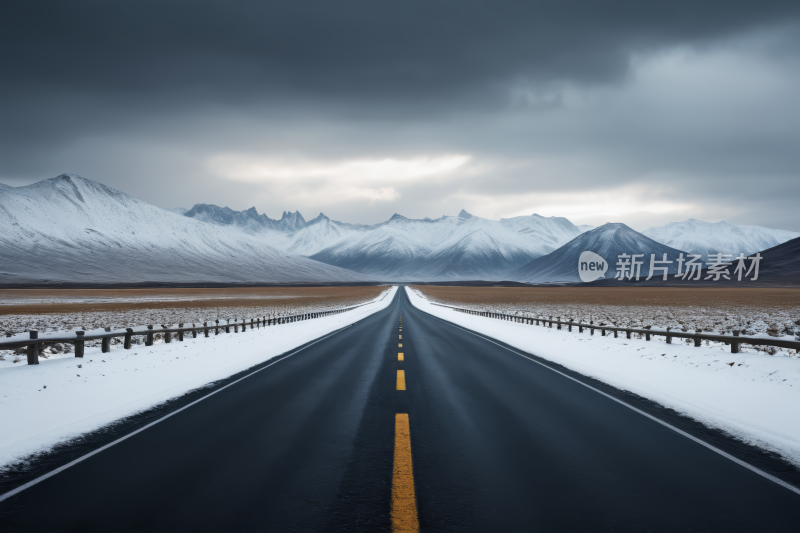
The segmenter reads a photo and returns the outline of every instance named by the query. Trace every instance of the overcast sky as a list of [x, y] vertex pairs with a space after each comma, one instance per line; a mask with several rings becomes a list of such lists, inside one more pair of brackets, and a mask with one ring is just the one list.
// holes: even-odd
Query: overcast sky
[[691, 218], [800, 230], [800, 1], [680, 1], [497, 2], [448, 1], [198, 2], [25, 1], [5, 5], [0, 22], [0, 183], [23, 185], [68, 172], [96, 180], [164, 208], [208, 202], [241, 210], [252, 206], [276, 219], [285, 210], [299, 210], [308, 220], [321, 212], [345, 222], [375, 223], [397, 213], [416, 218], [458, 214], [460, 208], [493, 219], [534, 213], [565, 216], [577, 224], [624, 222], [638, 229]]

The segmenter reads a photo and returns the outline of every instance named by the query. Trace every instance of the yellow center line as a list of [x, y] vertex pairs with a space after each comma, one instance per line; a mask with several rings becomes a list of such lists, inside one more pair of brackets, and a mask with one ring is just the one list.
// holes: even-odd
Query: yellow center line
[[405, 413], [396, 413], [396, 424], [391, 513], [392, 533], [419, 532], [419, 527], [415, 496], [410, 436], [409, 416]]
[[402, 370], [397, 370], [397, 383], [396, 390], [406, 390], [405, 375], [404, 370], [400, 369]]
[[404, 359], [404, 353], [400, 352], [402, 353], [398, 353], [398, 361], [403, 361]]

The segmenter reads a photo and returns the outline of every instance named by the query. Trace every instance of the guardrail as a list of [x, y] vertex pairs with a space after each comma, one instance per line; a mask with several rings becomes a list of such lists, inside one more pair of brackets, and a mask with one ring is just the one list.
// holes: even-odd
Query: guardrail
[[706, 340], [730, 344], [732, 353], [739, 353], [739, 344], [764, 345], [793, 349], [800, 354], [800, 341], [741, 336], [739, 330], [734, 330], [732, 335], [705, 334], [698, 331], [691, 333], [687, 331], [670, 329], [662, 330], [652, 330], [650, 325], [644, 328], [631, 328], [602, 325], [579, 323], [572, 320], [562, 322], [561, 317], [536, 318], [482, 311], [478, 311], [430, 302], [434, 305], [452, 309], [459, 312], [473, 315], [534, 325], [540, 325], [552, 328], [555, 323], [559, 329], [566, 325], [571, 333], [573, 327], [577, 327], [581, 334], [586, 327], [594, 335], [595, 330], [600, 330], [602, 336], [606, 336], [606, 331], [613, 332], [615, 339], [621, 331], [626, 333], [626, 338], [630, 339], [632, 334], [639, 334], [644, 335], [647, 341], [651, 341], [651, 336], [656, 335], [666, 337], [666, 342], [671, 344], [673, 338], [681, 338], [694, 339], [694, 347], [701, 347], [701, 340]]
[[158, 330], [152, 325], [121, 329], [113, 331], [107, 327], [104, 332], [87, 334], [83, 330], [63, 335], [52, 335], [40, 338], [36, 330], [29, 331], [29, 339], [19, 338], [0, 340], [0, 350], [17, 349], [27, 347], [27, 361], [29, 365], [39, 364], [39, 354], [45, 344], [70, 343], [74, 344], [75, 357], [83, 357], [86, 340], [101, 339], [101, 349], [103, 353], [111, 352], [111, 339], [124, 337], [123, 349], [131, 349], [133, 336], [145, 336], [145, 346], [153, 346], [155, 334], [164, 334], [165, 343], [172, 342], [172, 334], [177, 334], [177, 341], [183, 341], [185, 333], [192, 333], [192, 338], [196, 338], [199, 331], [209, 338], [212, 329], [217, 336], [222, 328], [226, 334], [233, 328], [235, 333], [239, 333], [239, 327], [244, 333], [248, 326], [252, 329], [325, 317], [352, 310], [372, 302], [368, 302], [354, 306], [332, 310], [278, 317], [260, 317], [239, 322], [238, 317], [231, 322], [228, 318], [221, 324], [219, 319], [212, 323], [204, 322], [202, 326], [185, 327], [182, 322], [177, 328], [161, 325]]

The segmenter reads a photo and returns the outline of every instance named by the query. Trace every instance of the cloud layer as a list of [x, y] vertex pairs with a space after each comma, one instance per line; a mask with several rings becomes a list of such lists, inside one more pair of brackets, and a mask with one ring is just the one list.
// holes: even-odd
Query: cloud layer
[[8, 7], [0, 22], [0, 117], [0, 181], [17, 185], [73, 171], [166, 207], [209, 201], [240, 209], [253, 205], [273, 216], [291, 208], [313, 217], [319, 211], [350, 222], [377, 222], [397, 212], [416, 217], [458, 213], [459, 209], [494, 218], [532, 212], [568, 216], [578, 223], [626, 222], [639, 228], [692, 217], [800, 230], [793, 198], [800, 196], [800, 23], [798, 2], [558, 2], [408, 2], [392, 4], [369, 2], [127, 2], [31, 2]]

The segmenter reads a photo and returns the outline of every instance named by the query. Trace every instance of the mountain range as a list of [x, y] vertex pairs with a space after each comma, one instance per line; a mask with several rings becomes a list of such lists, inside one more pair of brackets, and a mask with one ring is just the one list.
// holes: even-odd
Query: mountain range
[[522, 216], [496, 221], [474, 216], [463, 210], [456, 216], [443, 216], [437, 219], [410, 219], [396, 213], [387, 221], [372, 225], [349, 224], [335, 221], [322, 214], [307, 222], [299, 212], [284, 212], [280, 220], [271, 219], [253, 208], [239, 212], [206, 204], [197, 204], [183, 216], [218, 225], [235, 228], [259, 237], [272, 246], [288, 253], [302, 255], [318, 261], [382, 279], [397, 281], [411, 281], [423, 279], [501, 279], [509, 272], [536, 258], [551, 252], [583, 231], [563, 217]]
[[[600, 286], [659, 286], [682, 287], [735, 287], [739, 288], [754, 287], [800, 287], [800, 236], [775, 246], [758, 252], [760, 258], [757, 280], [754, 271], [749, 274], [742, 272], [742, 280], [739, 280], [735, 270], [738, 261], [734, 260], [727, 269], [728, 279], [721, 276], [709, 276], [709, 270], [705, 264], [699, 275], [678, 277], [674, 269], [669, 274], [666, 281], [660, 276], [656, 276], [648, 281], [644, 275], [640, 280], [630, 280], [620, 281], [611, 277], [607, 277], [594, 281], [589, 285]], [[745, 262], [745, 267], [750, 270], [753, 253]]]
[[674, 222], [663, 226], [649, 228], [641, 233], [647, 237], [666, 245], [700, 255], [705, 262], [709, 254], [724, 253], [736, 257], [741, 253], [747, 256], [759, 251], [768, 249], [800, 236], [795, 232], [766, 228], [758, 226], [736, 225], [725, 222], [710, 223], [691, 218], [683, 222]]
[[167, 283], [204, 282], [212, 283], [317, 282], [352, 282], [374, 280], [364, 275], [278, 250], [253, 235], [175, 214], [132, 197], [102, 184], [73, 175], [64, 175], [23, 187], [0, 187], [0, 247], [2, 254], [0, 265], [0, 284], [7, 285], [62, 283], [82, 283], [101, 284], [162, 282]]
[[[510, 280], [538, 283], [576, 282], [579, 255], [588, 249], [614, 262], [618, 253], [673, 254], [689, 252], [705, 255], [716, 252], [749, 254], [800, 237], [799, 233], [758, 227], [689, 220], [637, 232], [623, 224], [608, 224], [595, 228], [575, 225], [564, 217], [523, 216], [494, 220], [477, 217], [463, 210], [456, 216], [412, 219], [396, 214], [384, 222], [370, 225], [343, 223], [321, 214], [307, 222], [299, 212], [284, 211], [280, 219], [272, 219], [252, 208], [240, 212], [211, 204], [197, 204], [191, 208], [162, 209], [94, 181], [66, 174], [23, 187], [0, 186], [0, 245], [4, 250], [0, 271], [0, 284], [87, 283], [240, 283]], [[604, 277], [614, 276], [613, 263]]]
[[[525, 266], [510, 273], [509, 277], [513, 280], [531, 283], [574, 283], [581, 282], [578, 269], [579, 259], [582, 253], [589, 251], [604, 259], [606, 270], [601, 278], [613, 278], [616, 273], [616, 260], [622, 254], [642, 254], [644, 258], [636, 258], [644, 263], [638, 267], [640, 272], [645, 278], [649, 272], [651, 253], [658, 259], [663, 259], [665, 252], [668, 259], [674, 260], [682, 252], [653, 240], [621, 223], [608, 223], [582, 234], [552, 253], [533, 260]], [[677, 273], [677, 267], [674, 262], [667, 266], [667, 273]], [[656, 271], [657, 274], [664, 274], [660, 271]]]

